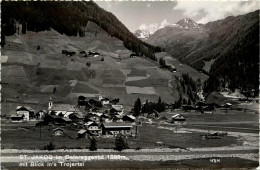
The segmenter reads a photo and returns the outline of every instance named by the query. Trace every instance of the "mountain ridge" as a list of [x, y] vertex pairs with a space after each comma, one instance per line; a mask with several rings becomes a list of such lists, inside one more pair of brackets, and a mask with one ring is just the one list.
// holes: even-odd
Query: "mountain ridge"
[[[251, 71], [258, 74], [258, 59], [257, 61], [258, 52], [257, 48], [259, 45], [259, 10], [244, 15], [240, 15], [235, 17], [231, 16], [221, 20], [207, 23], [200, 29], [187, 29], [176, 27], [172, 28], [168, 27], [163, 28], [157, 31], [153, 35], [152, 34], [146, 42], [163, 47], [168, 52], [181, 61], [188, 64], [198, 70], [203, 70], [206, 61], [210, 61], [213, 59], [217, 59], [212, 63], [212, 68], [209, 72], [211, 81], [220, 85], [214, 85], [208, 82], [209, 87], [207, 91], [212, 91], [217, 90], [220, 86], [224, 87], [224, 84], [228, 83], [233, 88], [240, 88], [245, 90], [254, 88], [257, 92], [258, 86], [258, 80], [255, 78], [249, 79]], [[233, 69], [223, 68], [222, 66], [225, 61], [224, 57]], [[220, 70], [221, 68], [230, 74], [226, 78], [226, 73]], [[248, 80], [248, 85], [244, 84], [242, 79]], [[237, 52], [232, 52], [235, 50], [243, 53], [244, 57]], [[229, 59], [232, 58], [236, 61], [236, 65]], [[241, 74], [243, 67], [246, 69], [242, 75]], [[234, 73], [236, 69], [237, 68], [239, 73]], [[248, 60], [242, 59], [246, 56]], [[255, 62], [256, 64], [249, 65]], [[219, 82], [223, 79], [222, 83]]]

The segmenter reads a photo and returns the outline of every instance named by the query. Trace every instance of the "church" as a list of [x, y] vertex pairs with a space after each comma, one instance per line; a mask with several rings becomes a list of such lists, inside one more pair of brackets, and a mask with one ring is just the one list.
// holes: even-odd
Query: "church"
[[54, 104], [53, 101], [52, 97], [50, 95], [48, 106], [48, 114], [54, 114], [58, 116], [67, 117], [71, 114], [73, 113], [77, 113], [82, 114], [78, 108], [74, 105], [68, 104]]

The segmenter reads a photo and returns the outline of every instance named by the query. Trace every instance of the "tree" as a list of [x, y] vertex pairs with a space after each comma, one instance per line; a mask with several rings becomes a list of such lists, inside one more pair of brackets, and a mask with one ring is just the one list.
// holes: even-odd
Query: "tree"
[[96, 151], [97, 149], [97, 143], [95, 138], [93, 136], [90, 140], [89, 150], [92, 151]]
[[91, 65], [91, 62], [87, 62], [86, 65], [88, 67], [92, 66]]
[[141, 107], [141, 102], [140, 98], [138, 98], [135, 103], [134, 106], [134, 114], [132, 115], [136, 116], [139, 116], [140, 115]]
[[53, 90], [53, 95], [56, 91], [56, 87], [54, 87]]
[[159, 59], [159, 64], [163, 67], [167, 66], [166, 65], [166, 63], [164, 59], [162, 58]]
[[191, 99], [188, 100], [188, 105], [191, 105]]
[[123, 137], [121, 134], [117, 136], [115, 140], [115, 150], [121, 151], [125, 149], [128, 149], [129, 147], [127, 142]]

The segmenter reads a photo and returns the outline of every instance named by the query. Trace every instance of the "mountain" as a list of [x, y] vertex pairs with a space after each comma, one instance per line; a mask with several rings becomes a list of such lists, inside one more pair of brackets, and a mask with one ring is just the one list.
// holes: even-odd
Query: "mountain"
[[162, 47], [173, 56], [195, 68], [208, 73], [210, 77], [206, 84], [206, 91], [211, 92], [227, 85], [232, 89], [239, 88], [246, 91], [254, 89], [258, 92], [258, 75], [259, 69], [258, 69], [259, 27], [259, 9], [257, 11], [235, 17], [231, 16], [224, 19], [208, 23], [204, 25], [200, 24], [197, 24], [191, 20], [187, 19], [182, 20], [173, 25], [160, 29], [150, 36], [147, 42]]
[[143, 29], [139, 29], [135, 31], [134, 34], [136, 37], [142, 40], [147, 40], [149, 38], [150, 34], [151, 33], [147, 30]]
[[203, 25], [202, 24], [198, 24], [192, 20], [188, 18], [185, 18], [181, 20], [176, 23], [176, 25], [177, 25], [186, 29], [194, 29], [199, 28]]
[[1, 4], [2, 10], [1, 16], [2, 22], [2, 41], [4, 44], [4, 36], [13, 35], [16, 31], [15, 26], [15, 21], [19, 22], [22, 26], [22, 33], [26, 33], [26, 31], [33, 31], [37, 32], [46, 30], [50, 30], [52, 28], [62, 34], [65, 34], [69, 36], [76, 36], [78, 35], [82, 37], [85, 36], [86, 26], [89, 21], [93, 22], [99, 26], [112, 37], [116, 37], [124, 42], [125, 47], [134, 52], [145, 56], [155, 60], [154, 52], [160, 50], [160, 48], [157, 48], [140, 40], [133, 35], [112, 13], [108, 12], [101, 8], [95, 3], [93, 1], [83, 2], [84, 1], [78, 2], [50, 2], [50, 1], [42, 3], [43, 2], [6, 2], [6, 1]]

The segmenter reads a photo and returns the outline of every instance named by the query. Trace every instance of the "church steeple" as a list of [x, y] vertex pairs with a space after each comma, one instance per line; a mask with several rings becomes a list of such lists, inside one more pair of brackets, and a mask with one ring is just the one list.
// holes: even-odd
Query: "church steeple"
[[51, 95], [49, 99], [48, 110], [51, 110], [53, 106], [53, 101]]

